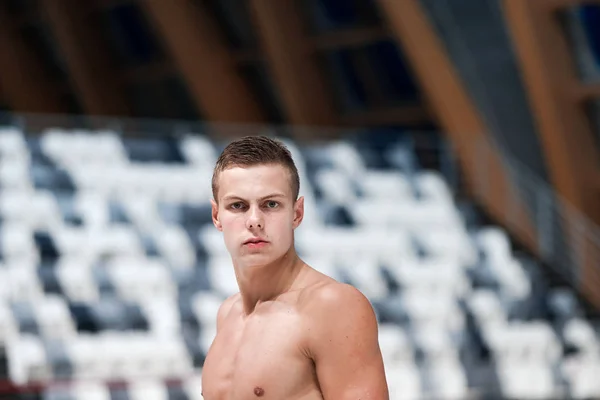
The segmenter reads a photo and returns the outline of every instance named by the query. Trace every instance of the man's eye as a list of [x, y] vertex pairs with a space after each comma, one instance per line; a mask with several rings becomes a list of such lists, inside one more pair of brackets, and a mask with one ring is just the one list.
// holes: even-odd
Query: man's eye
[[266, 204], [267, 208], [277, 208], [279, 205], [279, 203], [275, 201], [268, 201]]
[[230, 208], [235, 210], [239, 210], [243, 208], [243, 203], [239, 202], [237, 202], [230, 205]]

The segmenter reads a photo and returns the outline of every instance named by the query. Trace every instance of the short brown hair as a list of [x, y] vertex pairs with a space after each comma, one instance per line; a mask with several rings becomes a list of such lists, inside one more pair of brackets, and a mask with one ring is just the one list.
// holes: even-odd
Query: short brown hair
[[248, 167], [267, 164], [276, 164], [281, 165], [288, 169], [290, 176], [290, 180], [294, 199], [298, 199], [300, 184], [299, 175], [291, 153], [283, 143], [277, 140], [264, 136], [246, 136], [229, 143], [222, 152], [217, 161], [213, 172], [212, 181], [212, 191], [214, 200], [218, 201], [217, 195], [218, 191], [218, 177], [221, 172], [232, 167]]

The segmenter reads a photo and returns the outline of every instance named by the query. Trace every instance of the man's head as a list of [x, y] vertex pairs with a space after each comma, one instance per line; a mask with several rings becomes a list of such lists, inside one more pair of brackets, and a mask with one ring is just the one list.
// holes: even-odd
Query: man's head
[[224, 149], [215, 166], [212, 182], [213, 195], [212, 206], [213, 224], [223, 233], [226, 246], [233, 258], [245, 265], [263, 265], [274, 261], [286, 254], [293, 245], [293, 231], [301, 223], [304, 213], [303, 198], [298, 198], [299, 188], [299, 176], [294, 162], [288, 149], [280, 142], [263, 136], [243, 137], [231, 143]]
[[280, 142], [264, 136], [247, 136], [232, 142], [224, 149], [217, 161], [214, 170], [212, 180], [212, 191], [214, 200], [218, 203], [219, 179], [220, 174], [225, 170], [235, 167], [240, 167], [244, 168], [262, 165], [279, 165], [284, 167], [289, 172], [289, 183], [290, 183], [294, 200], [298, 198], [300, 182], [298, 172], [289, 150]]

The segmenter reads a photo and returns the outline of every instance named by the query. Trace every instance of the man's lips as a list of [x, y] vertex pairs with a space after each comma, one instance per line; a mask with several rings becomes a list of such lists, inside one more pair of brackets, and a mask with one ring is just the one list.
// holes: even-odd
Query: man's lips
[[254, 244], [267, 243], [269, 242], [265, 240], [260, 238], [253, 238], [248, 240], [247, 240], [243, 243], [246, 244]]

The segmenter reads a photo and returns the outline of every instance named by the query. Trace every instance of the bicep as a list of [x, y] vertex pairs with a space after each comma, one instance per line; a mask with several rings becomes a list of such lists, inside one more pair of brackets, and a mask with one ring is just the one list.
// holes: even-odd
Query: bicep
[[383, 363], [378, 341], [377, 321], [371, 305], [363, 295], [358, 292], [346, 296], [347, 303], [334, 308], [328, 318], [323, 319], [324, 325], [318, 329], [319, 337], [314, 337], [313, 358], [315, 363], [318, 381], [325, 399], [339, 399], [388, 400], [388, 392]]

